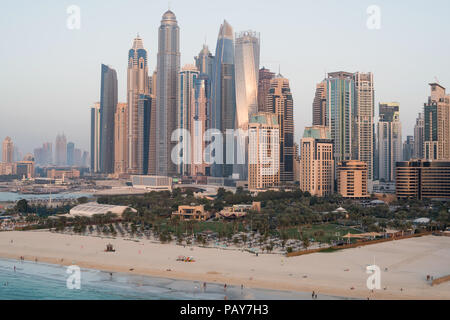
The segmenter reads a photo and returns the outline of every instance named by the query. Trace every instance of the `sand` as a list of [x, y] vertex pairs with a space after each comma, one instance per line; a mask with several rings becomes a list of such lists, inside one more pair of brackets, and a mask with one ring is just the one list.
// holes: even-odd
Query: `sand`
[[[450, 282], [435, 286], [426, 281], [426, 276], [431, 275], [436, 278], [450, 274], [450, 237], [429, 236], [388, 242], [329, 253], [317, 253], [289, 258], [275, 254], [262, 254], [258, 256], [245, 252], [211, 248], [185, 247], [172, 244], [158, 244], [145, 239], [138, 242], [122, 239], [112, 239], [52, 233], [45, 231], [29, 231], [27, 232], [0, 232], [0, 257], [17, 259], [21, 256], [28, 260], [65, 265], [71, 265], [114, 272], [123, 272], [169, 278], [221, 283], [257, 288], [306, 292], [316, 292], [333, 296], [378, 299], [450, 299]], [[381, 269], [381, 289], [373, 292], [366, 287], [367, 277], [366, 266], [376, 263]], [[196, 261], [191, 263], [175, 261], [179, 255], [192, 256]], [[117, 252], [104, 252], [107, 243], [112, 243]]]

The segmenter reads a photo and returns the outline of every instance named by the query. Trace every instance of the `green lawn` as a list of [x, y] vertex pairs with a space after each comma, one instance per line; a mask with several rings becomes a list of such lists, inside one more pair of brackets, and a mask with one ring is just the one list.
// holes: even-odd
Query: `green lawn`
[[[355, 234], [361, 233], [360, 231], [344, 226], [337, 225], [333, 224], [321, 224], [319, 225], [315, 225], [305, 226], [301, 227], [303, 235], [307, 237], [316, 241], [324, 242], [328, 242], [331, 240], [336, 240], [341, 238], [348, 233]], [[286, 230], [289, 238], [300, 238], [299, 230], [296, 228], [291, 228]]]

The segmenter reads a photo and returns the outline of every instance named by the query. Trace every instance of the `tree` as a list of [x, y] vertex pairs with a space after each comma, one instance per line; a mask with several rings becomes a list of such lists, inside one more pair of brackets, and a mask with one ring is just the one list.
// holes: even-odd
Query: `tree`
[[302, 243], [305, 249], [306, 251], [310, 245], [310, 240], [309, 242], [308, 236], [307, 238], [306, 236], [302, 238]]
[[15, 210], [19, 212], [20, 213], [28, 213], [30, 208], [26, 199], [21, 199], [16, 203]]

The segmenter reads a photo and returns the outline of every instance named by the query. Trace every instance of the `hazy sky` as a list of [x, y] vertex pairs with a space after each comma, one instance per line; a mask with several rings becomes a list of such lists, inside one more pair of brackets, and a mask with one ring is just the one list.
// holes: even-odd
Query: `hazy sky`
[[[282, 75], [290, 79], [294, 100], [294, 117], [297, 143], [300, 138], [304, 127], [312, 122], [312, 103], [316, 83], [321, 81], [327, 72], [342, 70], [352, 72], [358, 71], [375, 73], [376, 107], [380, 101], [399, 101], [403, 135], [412, 134], [416, 116], [429, 94], [428, 84], [437, 78], [442, 85], [450, 88], [450, 0], [411, 1], [401, 0], [320, 0], [312, 1], [276, 0], [172, 0], [169, 5], [176, 15], [181, 29], [181, 64], [193, 63], [193, 57], [198, 54], [205, 40], [214, 55], [219, 26], [225, 18], [234, 28], [235, 32], [252, 29], [261, 33], [261, 65], [277, 71], [280, 64]], [[63, 133], [81, 149], [89, 150], [90, 120], [89, 107], [100, 98], [100, 66], [103, 62], [117, 69], [119, 81], [119, 100], [125, 102], [127, 54], [138, 31], [148, 52], [151, 73], [156, 66], [157, 34], [162, 14], [167, 10], [169, 2], [156, 0], [52, 1], [48, 0], [30, 1], [1, 1], [0, 12], [0, 140], [9, 135], [24, 154], [46, 141], [54, 142], [57, 132]], [[66, 26], [68, 15], [66, 11], [69, 5], [78, 5], [81, 10], [81, 30], [69, 30]], [[369, 5], [378, 5], [381, 10], [381, 30], [368, 30], [366, 23], [369, 16], [366, 11]]]

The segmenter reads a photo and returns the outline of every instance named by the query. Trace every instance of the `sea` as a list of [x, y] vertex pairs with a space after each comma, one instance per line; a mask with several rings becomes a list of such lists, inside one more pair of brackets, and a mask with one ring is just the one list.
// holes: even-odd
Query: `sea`
[[[311, 300], [311, 293], [244, 288], [229, 285], [225, 290], [223, 284], [213, 283], [207, 283], [205, 289], [202, 282], [153, 277], [111, 272], [90, 269], [81, 269], [79, 290], [74, 286], [68, 286], [68, 278], [72, 275], [66, 272], [69, 267], [45, 263], [4, 259], [0, 259], [0, 300], [225, 300], [307, 300]], [[318, 299], [334, 300], [343, 298], [323, 295], [319, 294]]]

